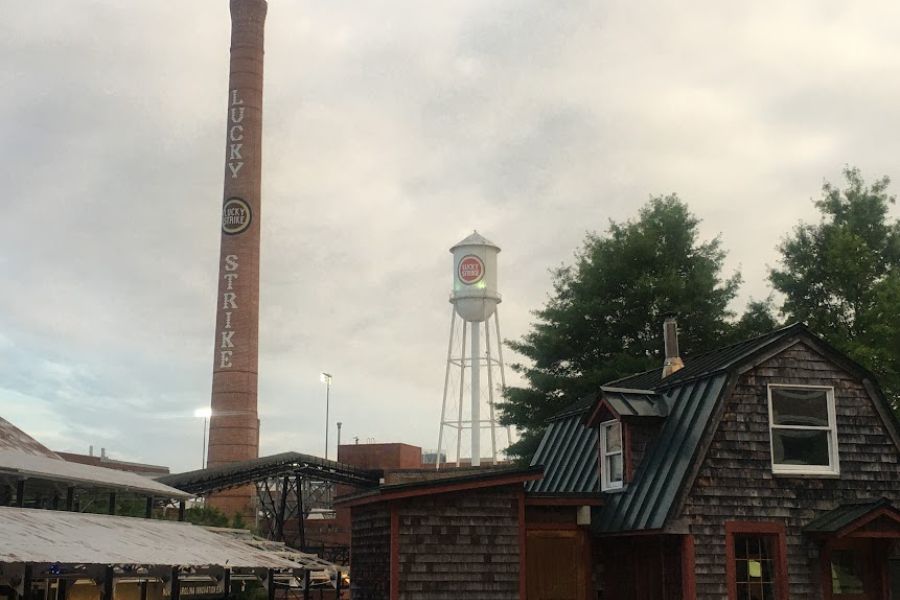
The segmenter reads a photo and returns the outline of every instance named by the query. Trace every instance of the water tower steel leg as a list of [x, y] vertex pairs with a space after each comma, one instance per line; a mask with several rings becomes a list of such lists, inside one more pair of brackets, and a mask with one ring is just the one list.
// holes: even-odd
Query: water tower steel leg
[[[506, 386], [504, 364], [502, 349], [502, 338], [500, 333], [499, 316], [499, 307], [496, 307], [494, 313], [495, 322], [498, 347], [498, 356], [500, 371], [502, 392], [505, 394]], [[507, 439], [507, 446], [512, 444], [510, 427], [506, 425]]]
[[480, 323], [476, 322], [472, 322], [471, 345], [472, 363], [470, 379], [471, 381], [471, 427], [472, 433], [471, 446], [472, 450], [471, 465], [474, 467], [480, 466], [480, 439], [481, 435], [480, 416], [480, 359], [481, 355], [480, 344]]
[[455, 327], [456, 313], [455, 308], [451, 306], [451, 320], [445, 377], [442, 404], [438, 443], [436, 455], [436, 459], [435, 468], [439, 470], [441, 462], [440, 458], [442, 446], [446, 407], [450, 373], [452, 351]]
[[464, 393], [465, 352], [466, 344], [466, 322], [463, 320], [463, 327], [461, 348], [460, 365], [459, 401], [457, 427], [456, 467], [460, 466], [461, 443], [462, 429], [462, 420]]
[[496, 465], [497, 461], [496, 434], [496, 427], [494, 405], [494, 393], [492, 373], [493, 366], [491, 356], [491, 340], [489, 322], [485, 322], [486, 355], [489, 401], [490, 426], [491, 440], [492, 464]]

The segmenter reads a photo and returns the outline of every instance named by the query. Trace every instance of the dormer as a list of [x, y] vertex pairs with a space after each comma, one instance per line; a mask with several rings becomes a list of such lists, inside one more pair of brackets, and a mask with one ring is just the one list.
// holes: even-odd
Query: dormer
[[663, 396], [651, 390], [610, 387], [602, 387], [599, 398], [584, 422], [588, 426], [598, 430], [598, 460], [601, 489], [604, 493], [624, 489], [633, 478], [650, 444], [659, 432], [662, 424], [668, 413], [668, 407]]

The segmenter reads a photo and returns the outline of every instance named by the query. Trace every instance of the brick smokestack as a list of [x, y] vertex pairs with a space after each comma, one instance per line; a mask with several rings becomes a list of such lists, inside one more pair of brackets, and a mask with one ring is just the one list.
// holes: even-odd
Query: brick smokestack
[[[232, 23], [225, 153], [225, 159], [216, 325], [208, 453], [208, 463], [210, 467], [258, 457], [259, 427], [257, 407], [259, 270], [261, 206], [260, 202], [264, 31], [267, 4], [266, 0], [229, 0]], [[210, 504], [230, 515], [235, 513], [252, 514], [250, 507], [251, 492], [247, 487], [221, 492], [210, 499]]]

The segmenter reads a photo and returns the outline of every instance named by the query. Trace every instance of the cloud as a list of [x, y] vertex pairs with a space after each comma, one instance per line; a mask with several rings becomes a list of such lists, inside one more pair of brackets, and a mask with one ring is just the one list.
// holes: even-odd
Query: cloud
[[[271, 2], [267, 26], [261, 290], [260, 387], [263, 451], [320, 451], [324, 435], [324, 395], [317, 372], [334, 372], [332, 421], [344, 421], [343, 436], [436, 446], [449, 314], [450, 246], [476, 228], [501, 246], [502, 333], [519, 338], [550, 289], [549, 269], [569, 260], [586, 232], [632, 216], [651, 194], [678, 192], [701, 218], [705, 237], [720, 235], [730, 253], [726, 272], [741, 267], [746, 282], [740, 301], [768, 294], [765, 276], [779, 239], [799, 220], [816, 218], [811, 202], [824, 179], [837, 180], [844, 163], [856, 164], [872, 179], [895, 168], [900, 89], [895, 77], [900, 49], [895, 33], [900, 8], [886, 1], [865, 7], [834, 2], [724, 4], [492, 1], [346, 3], [314, 0], [301, 4]], [[10, 92], [0, 97], [4, 191], [0, 224], [0, 411], [60, 450], [105, 445], [112, 455], [185, 468], [197, 466], [201, 431], [192, 410], [209, 402], [227, 76], [228, 16], [222, 1], [132, 3], [49, 1], [17, 5], [0, 24], [0, 84]]]

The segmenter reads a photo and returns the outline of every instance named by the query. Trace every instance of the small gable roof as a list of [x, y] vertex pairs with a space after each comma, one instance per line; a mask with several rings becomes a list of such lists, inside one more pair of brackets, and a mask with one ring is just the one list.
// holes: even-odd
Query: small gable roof
[[604, 416], [610, 413], [616, 418], [640, 418], [644, 417], [663, 418], [669, 414], [669, 408], [664, 396], [650, 390], [620, 388], [604, 386], [601, 390], [599, 402], [593, 407], [586, 422], [590, 426], [595, 426], [600, 423]]
[[816, 536], [825, 536], [842, 537], [859, 533], [868, 525], [880, 517], [888, 519], [892, 525], [891, 531], [900, 537], [900, 511], [892, 505], [887, 498], [874, 499], [845, 504], [823, 514], [812, 521], [803, 529], [805, 533]]

